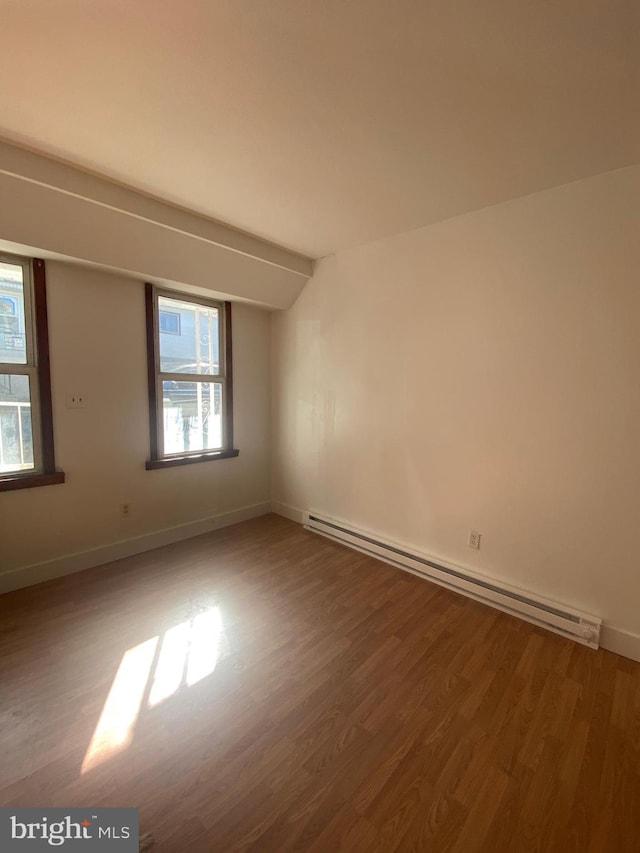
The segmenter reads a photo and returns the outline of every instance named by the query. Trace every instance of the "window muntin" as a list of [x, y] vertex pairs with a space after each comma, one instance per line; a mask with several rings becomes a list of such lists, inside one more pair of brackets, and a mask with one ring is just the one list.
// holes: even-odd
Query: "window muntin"
[[[230, 328], [231, 312], [229, 303], [187, 296], [147, 285], [147, 307], [150, 401], [151, 457], [148, 468], [161, 467], [163, 462], [205, 460], [226, 455], [238, 455], [233, 451]], [[179, 328], [179, 334], [168, 328], [164, 315], [178, 315], [178, 322], [172, 321], [172, 329]]]

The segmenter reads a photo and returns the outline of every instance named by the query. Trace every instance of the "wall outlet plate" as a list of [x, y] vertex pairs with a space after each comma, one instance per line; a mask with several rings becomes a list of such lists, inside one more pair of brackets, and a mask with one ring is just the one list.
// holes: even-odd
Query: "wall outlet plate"
[[85, 394], [81, 393], [71, 393], [66, 395], [66, 407], [69, 409], [79, 409], [87, 407], [87, 398]]
[[468, 545], [471, 549], [480, 550], [481, 533], [477, 531], [472, 530], [469, 534]]

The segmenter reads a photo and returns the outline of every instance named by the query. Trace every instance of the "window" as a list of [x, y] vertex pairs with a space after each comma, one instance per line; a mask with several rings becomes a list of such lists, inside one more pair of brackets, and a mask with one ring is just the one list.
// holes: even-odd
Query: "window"
[[45, 269], [44, 261], [1, 254], [0, 259], [0, 491], [60, 483], [64, 482], [64, 474], [55, 469], [48, 341]]
[[233, 447], [232, 350], [231, 341], [231, 304], [163, 290], [147, 283], [146, 289], [149, 400], [150, 408], [151, 457], [145, 467], [153, 469], [236, 456], [240, 452]]
[[160, 310], [159, 313], [159, 329], [161, 333], [180, 335], [181, 333], [180, 314], [172, 312]]

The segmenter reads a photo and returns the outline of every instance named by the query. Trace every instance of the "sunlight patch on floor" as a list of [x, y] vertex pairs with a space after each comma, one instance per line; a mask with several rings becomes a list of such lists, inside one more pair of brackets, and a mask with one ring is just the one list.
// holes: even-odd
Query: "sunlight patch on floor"
[[220, 642], [222, 631], [222, 618], [219, 608], [213, 608], [197, 615], [193, 620], [191, 628], [191, 641], [186, 672], [186, 686], [192, 686], [206, 677], [214, 671], [220, 656]]
[[91, 769], [129, 746], [141, 706], [159, 638], [156, 636], [130, 649], [124, 654], [108, 695], [81, 768], [81, 774]]
[[[126, 651], [121, 661], [81, 767], [81, 775], [127, 748], [132, 741], [135, 727], [141, 715], [157, 706], [184, 687], [190, 687], [213, 673], [220, 657], [223, 622], [219, 607], [212, 607], [169, 629], [160, 637], [156, 636]], [[146, 708], [142, 707], [149, 686]]]
[[163, 636], [160, 652], [154, 673], [148, 701], [149, 707], [153, 707], [175, 693], [182, 683], [185, 664], [189, 650], [190, 622], [185, 622], [170, 629]]

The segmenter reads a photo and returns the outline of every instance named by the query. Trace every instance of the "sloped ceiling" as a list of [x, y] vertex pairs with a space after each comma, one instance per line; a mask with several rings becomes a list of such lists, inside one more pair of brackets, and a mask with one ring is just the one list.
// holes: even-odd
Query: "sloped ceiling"
[[5, 0], [2, 5], [0, 137], [67, 161], [313, 257], [417, 227], [524, 194], [633, 163], [638, 157], [633, 72], [637, 62], [637, 4], [632, 0], [441, 0], [90, 0]]

